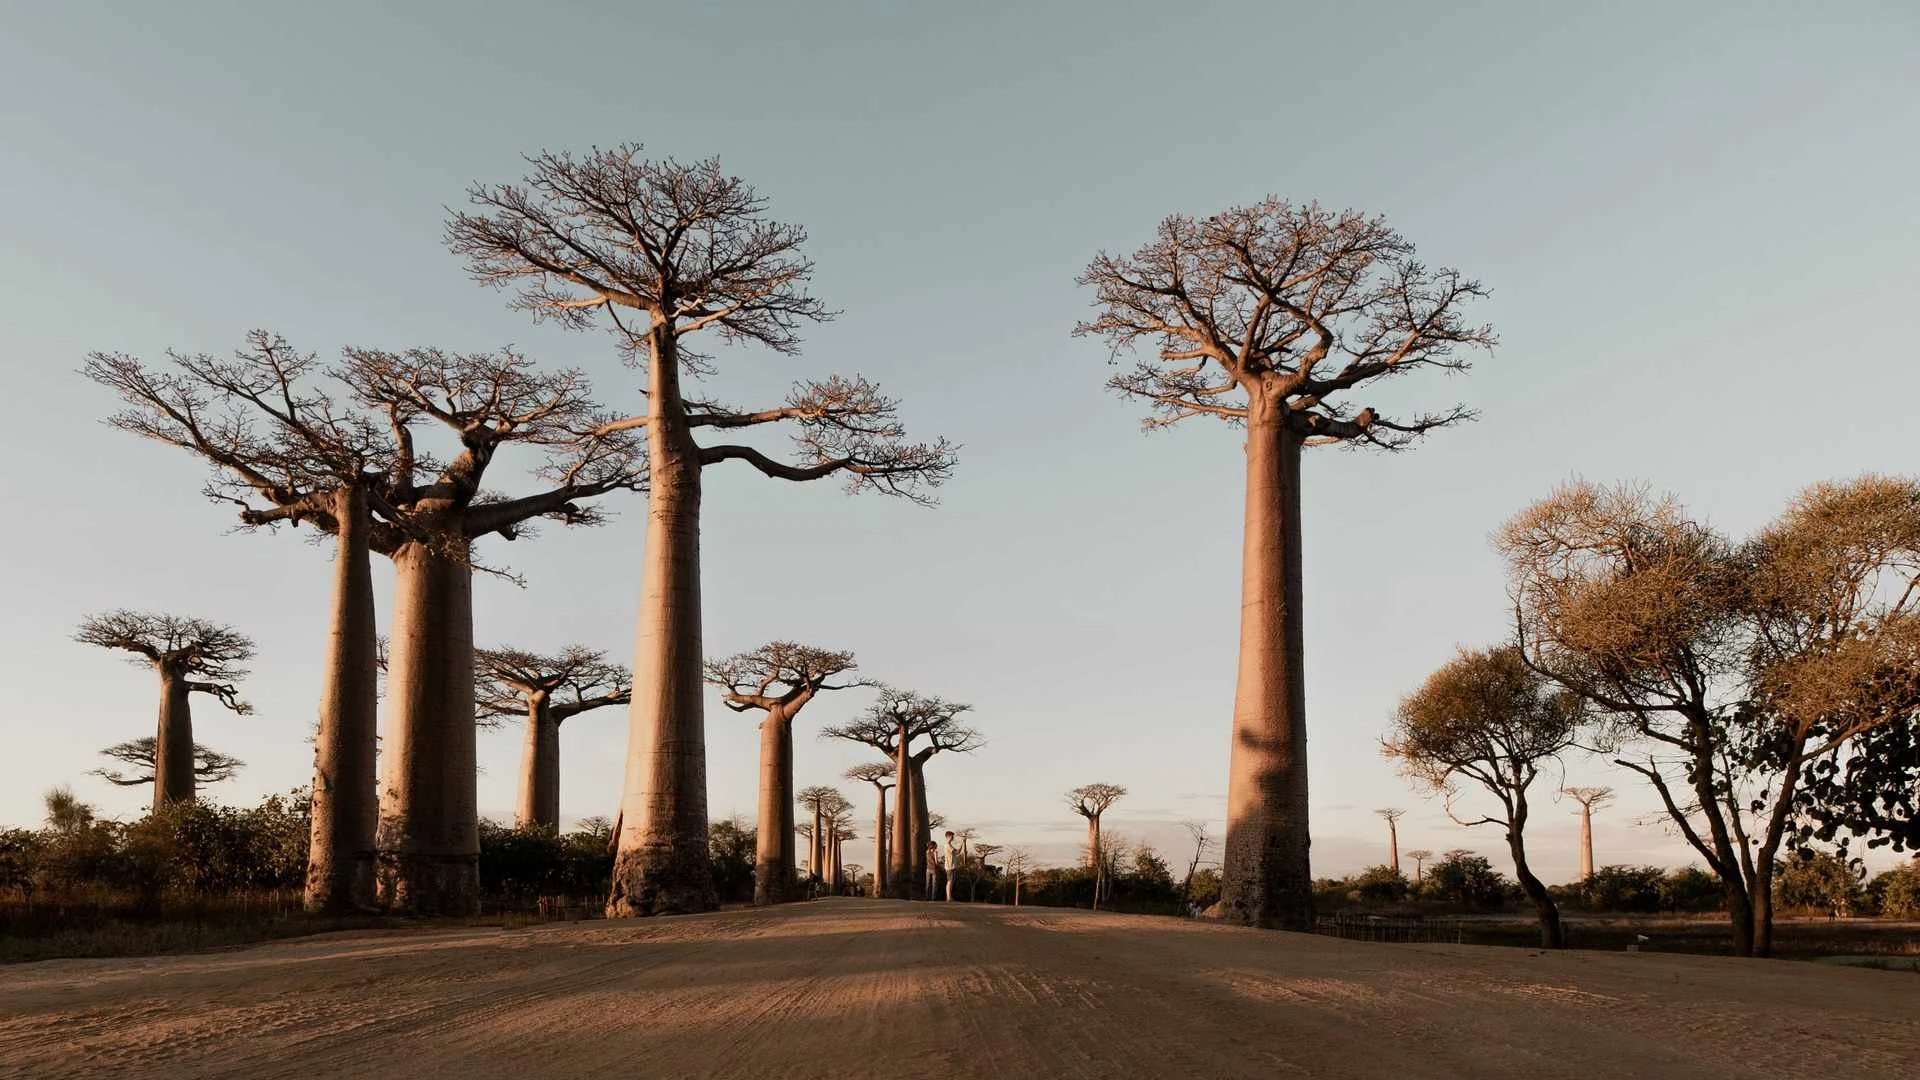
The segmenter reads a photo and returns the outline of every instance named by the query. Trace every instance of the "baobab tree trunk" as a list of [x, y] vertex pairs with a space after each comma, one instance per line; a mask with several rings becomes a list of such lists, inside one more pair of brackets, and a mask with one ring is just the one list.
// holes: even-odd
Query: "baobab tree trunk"
[[920, 878], [915, 866], [914, 851], [913, 771], [903, 730], [896, 753], [895, 810], [892, 824], [886, 895], [897, 899], [913, 899], [920, 887]]
[[1099, 854], [1100, 832], [1099, 817], [1091, 814], [1088, 818], [1088, 844], [1087, 865], [1091, 868], [1099, 868]]
[[471, 590], [471, 568], [463, 551], [449, 551], [418, 541], [404, 543], [393, 557], [396, 573], [385, 776], [382, 785], [378, 838], [380, 899], [385, 907], [418, 913], [468, 915], [478, 913], [478, 850]]
[[829, 891], [831, 895], [839, 895], [843, 882], [842, 843], [836, 823], [833, 833], [828, 841], [831, 853], [828, 863], [830, 872]]
[[337, 527], [332, 622], [320, 709], [311, 797], [310, 849], [304, 901], [308, 912], [339, 912], [371, 907], [375, 901], [375, 839], [378, 814], [376, 751], [378, 696], [378, 643], [368, 535], [371, 527], [365, 490], [350, 485], [334, 498]]
[[196, 793], [193, 750], [194, 740], [191, 715], [189, 679], [183, 673], [163, 662], [157, 665], [160, 681], [160, 703], [157, 722], [154, 762], [155, 768], [152, 807], [157, 810], [168, 804], [194, 801]]
[[1591, 822], [1591, 804], [1583, 802], [1580, 840], [1581, 850], [1580, 878], [1583, 882], [1591, 879], [1594, 870]]
[[872, 894], [877, 896], [886, 894], [883, 884], [889, 872], [888, 867], [887, 835], [888, 829], [886, 806], [886, 789], [876, 786], [877, 798], [876, 815], [874, 831], [874, 874], [875, 886]]
[[1242, 615], [1230, 773], [1227, 831], [1223, 849], [1222, 896], [1214, 912], [1223, 919], [1256, 926], [1309, 931], [1313, 924], [1308, 822], [1308, 784], [1305, 717], [1300, 506], [1301, 438], [1284, 427], [1285, 399], [1258, 389], [1249, 395]]
[[823, 832], [823, 814], [817, 805], [813, 811], [812, 829], [810, 834], [809, 875], [814, 881], [823, 884], [826, 880], [823, 860], [826, 842]]
[[553, 716], [549, 697], [543, 690], [529, 694], [527, 722], [516, 823], [520, 828], [540, 828], [557, 830], [559, 823], [560, 753], [559, 723]]
[[783, 903], [794, 898], [796, 871], [795, 815], [794, 811], [792, 729], [791, 722], [770, 712], [761, 722], [758, 828], [756, 840], [755, 903], [759, 905]]
[[914, 868], [916, 879], [929, 894], [929, 898], [938, 898], [932, 893], [938, 885], [937, 877], [933, 886], [928, 886], [924, 880], [936, 863], [928, 857], [927, 846], [931, 839], [930, 817], [924, 778], [924, 759], [910, 758], [909, 762], [912, 781], [912, 811]]
[[607, 915], [619, 917], [712, 910], [717, 904], [708, 851], [699, 534], [701, 499], [701, 464], [686, 419], [679, 388], [678, 358], [672, 328], [664, 324], [651, 331], [648, 438], [650, 493], [630, 718], [630, 740], [622, 806], [622, 826]]

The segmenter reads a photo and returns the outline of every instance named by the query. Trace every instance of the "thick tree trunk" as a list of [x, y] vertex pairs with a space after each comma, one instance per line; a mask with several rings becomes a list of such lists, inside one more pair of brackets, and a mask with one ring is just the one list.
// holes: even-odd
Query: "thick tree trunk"
[[472, 915], [479, 911], [478, 850], [471, 589], [471, 568], [463, 551], [450, 551], [411, 541], [394, 553], [395, 595], [388, 692], [389, 703], [378, 835], [380, 901], [391, 909], [426, 914]]
[[168, 804], [193, 801], [197, 795], [193, 748], [194, 740], [191, 714], [189, 680], [183, 672], [163, 664], [159, 667], [160, 695], [154, 758], [154, 782], [152, 808], [157, 810]]
[[1564, 932], [1557, 907], [1546, 887], [1532, 872], [1528, 863], [1522, 836], [1517, 830], [1509, 834], [1510, 852], [1515, 864], [1516, 878], [1523, 892], [1535, 907], [1541, 931], [1543, 949], [1560, 949], [1565, 947]]
[[792, 722], [775, 711], [765, 715], [760, 724], [760, 770], [754, 901], [757, 905], [778, 904], [794, 899], [796, 883], [792, 737]]
[[[914, 834], [915, 873], [922, 882], [923, 890], [929, 899], [937, 898], [940, 885], [937, 873], [937, 859], [930, 859], [926, 848], [932, 838], [924, 775], [924, 759], [910, 757], [910, 770], [912, 777], [912, 818]], [[935, 879], [930, 883], [925, 880], [931, 873]]]
[[904, 734], [899, 742], [895, 757], [895, 809], [891, 833], [886, 895], [898, 899], [913, 899], [920, 888], [920, 880], [913, 855], [915, 841], [913, 827], [914, 819], [912, 790], [913, 771]]
[[529, 700], [516, 822], [519, 827], [557, 830], [559, 823], [560, 756], [560, 723], [553, 715], [549, 698], [544, 692], [535, 692]]
[[1388, 823], [1390, 832], [1390, 860], [1389, 864], [1396, 876], [1401, 875], [1401, 865], [1397, 842], [1397, 823], [1389, 819]]
[[352, 486], [335, 497], [335, 516], [338, 523], [331, 630], [320, 706], [311, 801], [310, 848], [304, 902], [308, 912], [340, 912], [368, 908], [375, 903], [375, 841], [378, 810], [376, 759], [378, 708], [378, 642], [368, 534], [371, 527], [365, 491]]
[[1754, 956], [1756, 945], [1754, 929], [1755, 906], [1743, 884], [1723, 881], [1732, 938], [1733, 955], [1744, 957]]
[[876, 785], [877, 801], [874, 834], [874, 896], [883, 895], [885, 891], [882, 886], [888, 875], [886, 789]]
[[1283, 425], [1284, 402], [1255, 394], [1247, 429], [1247, 478], [1239, 664], [1231, 751], [1227, 832], [1224, 843], [1221, 898], [1213, 913], [1224, 920], [1259, 926], [1308, 931], [1313, 925], [1309, 839], [1302, 604], [1303, 590], [1300, 513], [1301, 440]]
[[1104, 873], [1104, 862], [1101, 857], [1100, 846], [1100, 815], [1094, 815], [1089, 818], [1089, 854], [1090, 864], [1095, 871], [1093, 887], [1092, 910], [1099, 910]]
[[825, 837], [822, 831], [823, 825], [823, 815], [816, 805], [813, 814], [811, 831], [809, 837], [810, 845], [808, 870], [810, 878], [817, 883], [824, 883], [827, 879], [823, 869], [823, 853], [825, 849]]
[[619, 917], [713, 910], [717, 905], [708, 845], [699, 538], [701, 480], [698, 450], [686, 425], [679, 385], [678, 360], [670, 326], [654, 329], [648, 379], [650, 495], [630, 713], [630, 740], [622, 806], [622, 828], [606, 914]]
[[836, 824], [829, 840], [831, 855], [828, 861], [830, 872], [829, 892], [833, 895], [839, 895], [842, 889], [844, 872], [842, 857], [842, 842]]
[[1591, 823], [1591, 806], [1583, 803], [1580, 840], [1581, 846], [1580, 880], [1584, 882], [1592, 877], [1594, 869]]

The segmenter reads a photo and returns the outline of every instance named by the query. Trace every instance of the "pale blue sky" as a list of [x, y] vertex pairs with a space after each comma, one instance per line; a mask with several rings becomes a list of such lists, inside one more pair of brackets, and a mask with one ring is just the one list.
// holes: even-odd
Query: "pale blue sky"
[[[306, 782], [328, 573], [326, 554], [293, 536], [228, 535], [229, 511], [202, 501], [194, 463], [99, 425], [113, 401], [74, 372], [88, 350], [230, 350], [255, 325], [327, 354], [346, 344], [522, 348], [596, 373], [608, 403], [635, 406], [635, 381], [600, 338], [531, 326], [441, 249], [441, 215], [470, 182], [517, 179], [521, 153], [638, 140], [659, 155], [716, 156], [812, 233], [817, 293], [844, 316], [809, 333], [799, 358], [728, 353], [716, 390], [743, 405], [779, 397], [792, 377], [859, 370], [901, 396], [912, 429], [964, 443], [961, 467], [938, 511], [711, 470], [704, 528], [707, 648], [721, 654], [785, 636], [856, 651], [870, 675], [975, 704], [988, 749], [931, 769], [932, 804], [956, 821], [1064, 861], [1079, 833], [1058, 792], [1097, 779], [1130, 786], [1109, 827], [1179, 848], [1174, 820], [1221, 814], [1236, 635], [1241, 463], [1237, 433], [1214, 424], [1144, 437], [1135, 406], [1106, 395], [1103, 346], [1067, 336], [1088, 303], [1072, 279], [1098, 249], [1136, 247], [1167, 212], [1205, 213], [1272, 193], [1383, 213], [1434, 262], [1483, 278], [1503, 346], [1468, 377], [1397, 385], [1380, 403], [1467, 400], [1485, 417], [1401, 457], [1314, 452], [1306, 478], [1308, 664], [1316, 871], [1338, 874], [1382, 858], [1375, 806], [1409, 806], [1401, 847], [1500, 849], [1498, 835], [1453, 827], [1381, 761], [1376, 743], [1395, 700], [1462, 643], [1483, 644], [1503, 633], [1504, 582], [1486, 537], [1504, 518], [1569, 475], [1652, 481], [1741, 532], [1767, 519], [1799, 484], [1868, 470], [1915, 471], [1914, 257], [1920, 198], [1920, 17], [1909, 3], [1379, 4], [35, 4], [3, 0], [0, 24], [0, 346], [9, 411], [0, 435], [0, 490], [16, 524], [6, 533], [0, 823], [36, 820], [40, 792], [61, 782], [125, 815], [147, 797], [84, 776], [102, 745], [152, 732], [151, 676], [67, 639], [85, 613], [125, 605], [227, 620], [259, 639], [250, 718], [199, 707], [200, 739], [251, 763], [217, 798], [241, 801]], [[631, 501], [611, 526], [487, 548], [528, 575], [530, 588], [478, 584], [478, 640], [546, 650], [576, 640], [628, 658], [637, 585], [641, 503]], [[614, 809], [626, 739], [624, 718], [606, 710], [568, 723], [562, 808], [569, 818]], [[1686, 861], [1678, 841], [1628, 821], [1651, 807], [1630, 778], [1577, 762], [1571, 776], [1630, 793], [1597, 829], [1601, 861]], [[709, 709], [712, 812], [752, 812], [752, 723]], [[482, 736], [482, 810], [510, 814], [519, 738]], [[1546, 811], [1535, 842], [1544, 877], [1573, 875], [1573, 817]], [[801, 736], [799, 781], [829, 781], [861, 755]], [[862, 704], [844, 695], [810, 709], [807, 731]]]

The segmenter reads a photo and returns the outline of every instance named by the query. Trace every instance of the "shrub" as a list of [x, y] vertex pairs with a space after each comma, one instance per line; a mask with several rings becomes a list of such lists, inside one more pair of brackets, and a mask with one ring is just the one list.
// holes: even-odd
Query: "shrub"
[[1796, 851], [1777, 869], [1773, 884], [1774, 900], [1777, 907], [1785, 909], [1812, 909], [1824, 911], [1837, 908], [1845, 912], [1863, 907], [1865, 898], [1861, 885], [1863, 872], [1859, 864], [1829, 852]]
[[1913, 919], [1920, 918], [1920, 859], [1886, 871], [1875, 877], [1868, 887], [1868, 891], [1873, 894], [1880, 914], [1887, 917]]

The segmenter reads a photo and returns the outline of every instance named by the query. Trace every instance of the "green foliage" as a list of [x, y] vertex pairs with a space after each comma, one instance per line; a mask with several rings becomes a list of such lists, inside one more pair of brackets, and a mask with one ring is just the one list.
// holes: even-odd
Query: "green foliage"
[[738, 817], [711, 822], [709, 829], [710, 858], [715, 885], [720, 902], [751, 902], [754, 890], [753, 876], [756, 852], [756, 836], [753, 826]]
[[1430, 897], [1468, 908], [1481, 909], [1498, 907], [1504, 902], [1511, 885], [1485, 857], [1465, 851], [1449, 851], [1427, 869], [1422, 891]]
[[1691, 865], [1668, 872], [1660, 883], [1660, 911], [1692, 913], [1714, 911], [1722, 908], [1725, 896], [1724, 887], [1712, 874], [1697, 866]]
[[1920, 859], [1884, 872], [1874, 878], [1867, 887], [1868, 895], [1881, 915], [1894, 918], [1920, 919]]
[[1651, 866], [1635, 867], [1623, 865], [1597, 867], [1592, 876], [1578, 885], [1580, 906], [1588, 910], [1627, 913], [1652, 913], [1661, 910], [1661, 887], [1666, 875], [1662, 868]]
[[559, 896], [578, 901], [602, 900], [610, 889], [613, 856], [609, 849], [609, 831], [603, 819], [585, 819], [577, 829], [563, 835], [551, 829], [535, 827], [519, 828], [484, 820], [480, 822], [480, 875], [483, 889], [496, 902], [518, 907], [531, 906], [541, 897]]
[[1397, 903], [1407, 899], [1411, 891], [1410, 884], [1403, 874], [1389, 866], [1381, 865], [1368, 868], [1345, 882], [1350, 898], [1370, 903]]
[[1845, 913], [1864, 907], [1865, 896], [1862, 887], [1863, 869], [1856, 863], [1830, 852], [1796, 851], [1776, 870], [1773, 887], [1775, 905], [1782, 909], [1810, 909], [1825, 911], [1837, 908]]
[[1221, 874], [1217, 868], [1196, 868], [1186, 885], [1186, 900], [1204, 910], [1219, 901], [1222, 884]]

